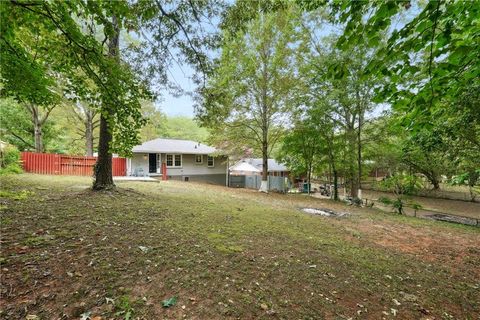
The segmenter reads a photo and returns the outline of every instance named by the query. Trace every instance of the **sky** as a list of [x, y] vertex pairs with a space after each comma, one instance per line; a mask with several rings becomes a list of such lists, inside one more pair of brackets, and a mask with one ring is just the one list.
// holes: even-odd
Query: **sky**
[[[176, 116], [180, 115], [183, 116], [194, 117], [193, 101], [191, 96], [184, 94], [178, 97], [174, 96], [165, 90], [162, 97], [156, 104], [158, 108], [168, 116]], [[176, 65], [170, 69], [169, 76], [170, 80], [186, 91], [192, 91], [196, 88], [190, 78], [193, 71], [189, 66], [181, 66]]]
[[[191, 96], [187, 94], [183, 94], [180, 96], [175, 96], [165, 90], [161, 98], [156, 104], [157, 107], [168, 116], [176, 116], [180, 115], [194, 118], [194, 113], [193, 100]], [[169, 79], [175, 84], [183, 89], [184, 91], [191, 92], [196, 88], [193, 82], [190, 78], [194, 71], [190, 66], [186, 65], [181, 66], [174, 64], [169, 71]], [[406, 12], [402, 18], [395, 25], [396, 29], [400, 28], [413, 18], [418, 13], [419, 9], [416, 3], [415, 3], [414, 7]], [[334, 32], [334, 29], [331, 25], [325, 24], [322, 29], [318, 30], [316, 35], [320, 38]], [[388, 108], [385, 106], [380, 106], [378, 113]], [[212, 31], [210, 26], [207, 26], [207, 30]]]

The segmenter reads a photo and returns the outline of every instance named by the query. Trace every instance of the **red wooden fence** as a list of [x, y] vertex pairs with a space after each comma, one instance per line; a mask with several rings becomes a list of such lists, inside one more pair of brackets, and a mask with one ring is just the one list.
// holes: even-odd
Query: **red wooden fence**
[[[68, 175], [93, 176], [93, 168], [97, 159], [96, 157], [63, 155], [59, 154], [38, 153], [28, 152], [21, 152], [21, 159], [24, 171], [33, 173], [44, 174]], [[113, 176], [126, 176], [126, 158], [116, 158], [116, 157], [112, 159], [112, 166]]]

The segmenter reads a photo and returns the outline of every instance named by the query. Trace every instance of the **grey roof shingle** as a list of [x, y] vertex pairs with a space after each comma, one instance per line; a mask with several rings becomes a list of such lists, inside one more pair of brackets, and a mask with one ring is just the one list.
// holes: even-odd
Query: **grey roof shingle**
[[168, 153], [191, 154], [211, 154], [216, 152], [217, 150], [213, 147], [194, 141], [189, 140], [171, 139], [160, 138], [148, 141], [134, 147], [132, 151], [135, 153]]

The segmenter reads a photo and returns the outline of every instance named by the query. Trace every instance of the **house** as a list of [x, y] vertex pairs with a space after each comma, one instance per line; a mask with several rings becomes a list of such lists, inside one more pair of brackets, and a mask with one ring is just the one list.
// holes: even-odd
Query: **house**
[[[263, 158], [247, 158], [239, 161], [230, 167], [230, 175], [262, 175], [263, 163]], [[288, 176], [289, 171], [287, 167], [273, 159], [268, 159], [268, 176], [277, 176], [284, 177]]]
[[[263, 159], [259, 158], [247, 158], [239, 161], [229, 168], [229, 187], [244, 188], [259, 189], [261, 185], [263, 163]], [[272, 159], [268, 159], [268, 190], [283, 192], [288, 190], [290, 184], [288, 179], [289, 171], [286, 166]]]
[[174, 180], [189, 181], [199, 181], [223, 185], [227, 184], [228, 157], [220, 154], [215, 148], [199, 142], [187, 140], [158, 138], [136, 146], [132, 150], [133, 154], [131, 158], [127, 160], [127, 175], [136, 176], [148, 176]]

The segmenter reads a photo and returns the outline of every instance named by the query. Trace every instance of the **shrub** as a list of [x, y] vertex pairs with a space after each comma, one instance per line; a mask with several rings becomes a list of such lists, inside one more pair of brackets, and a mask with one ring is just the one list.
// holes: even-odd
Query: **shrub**
[[414, 216], [416, 216], [417, 210], [423, 209], [421, 208], [423, 207], [419, 204], [410, 200], [410, 201], [405, 198], [404, 197], [400, 195], [393, 199], [392, 199], [385, 197], [379, 197], [378, 201], [395, 209], [398, 214], [404, 214], [404, 208], [407, 207], [411, 207], [414, 211]]
[[410, 195], [415, 194], [422, 187], [419, 180], [416, 176], [400, 174], [398, 174], [391, 177], [387, 178], [379, 184], [382, 190], [392, 192], [396, 195], [405, 195], [403, 194]]
[[20, 153], [16, 147], [8, 145], [2, 149], [0, 153], [0, 174], [15, 174], [22, 173], [23, 171], [20, 165]]

